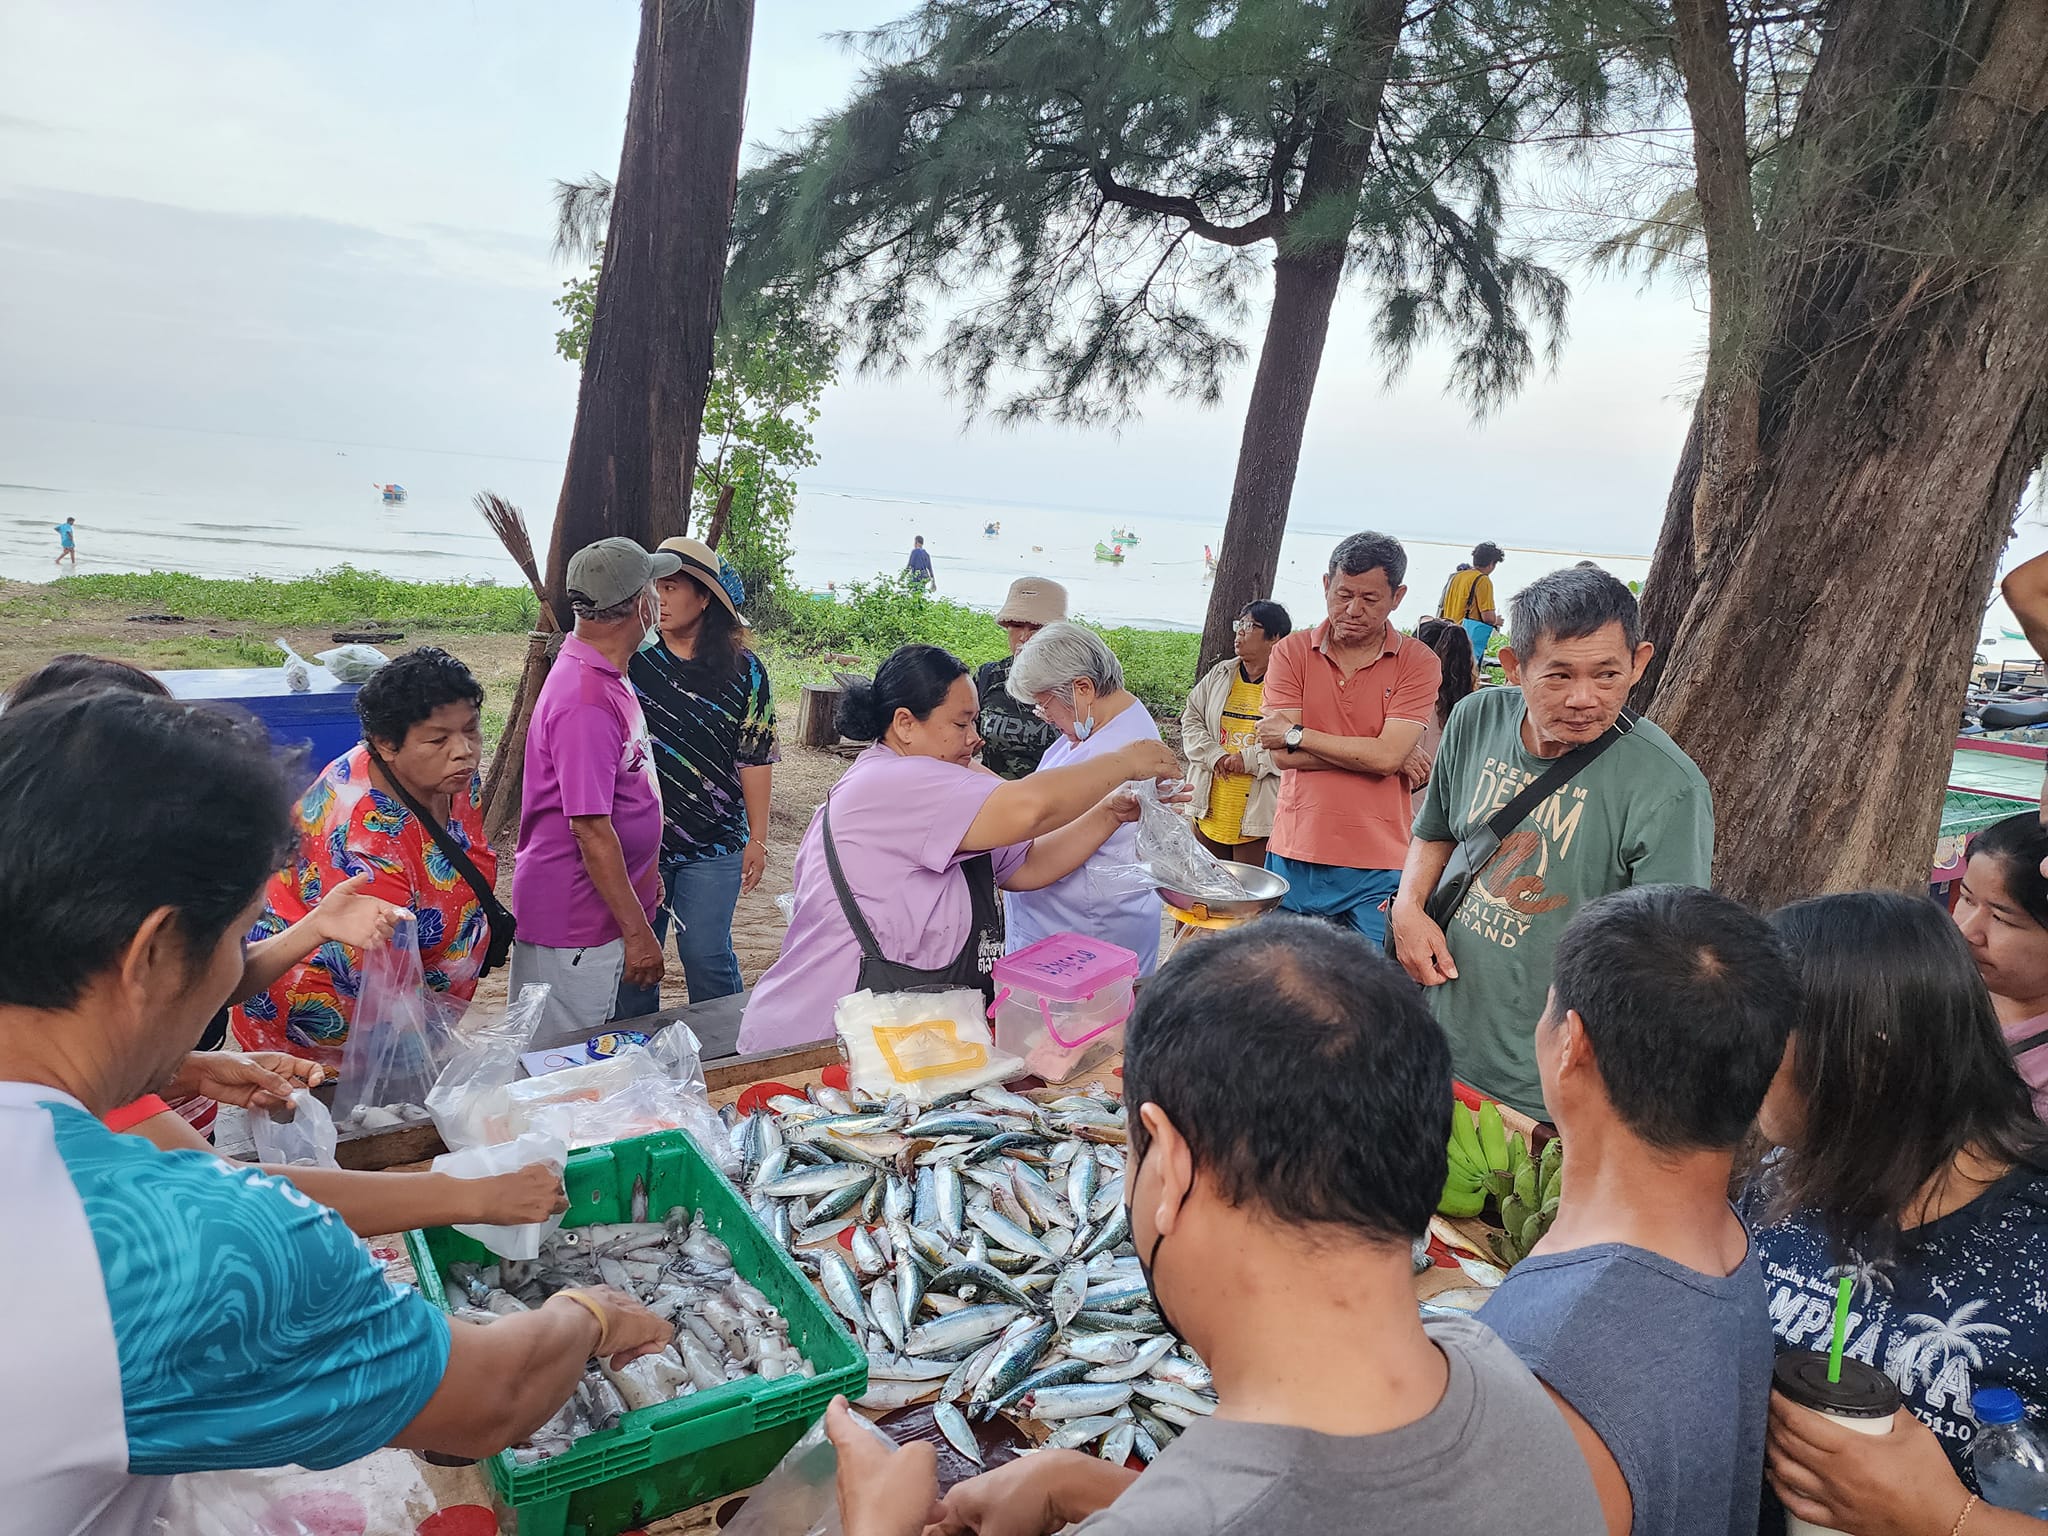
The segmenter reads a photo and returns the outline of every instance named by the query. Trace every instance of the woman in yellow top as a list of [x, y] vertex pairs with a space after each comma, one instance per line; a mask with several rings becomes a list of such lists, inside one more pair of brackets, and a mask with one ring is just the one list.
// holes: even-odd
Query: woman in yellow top
[[1281, 771], [1256, 741], [1256, 727], [1262, 711], [1263, 680], [1273, 645], [1292, 631], [1287, 610], [1268, 600], [1247, 604], [1234, 625], [1234, 656], [1217, 663], [1193, 688], [1181, 720], [1182, 749], [1189, 762], [1196, 833], [1206, 848], [1221, 857], [1262, 867], [1277, 805]]
[[1483, 662], [1489, 641], [1501, 623], [1491, 578], [1492, 574], [1504, 557], [1500, 546], [1489, 541], [1480, 543], [1473, 551], [1471, 565], [1456, 572], [1445, 587], [1438, 617], [1462, 624], [1471, 639], [1475, 658]]

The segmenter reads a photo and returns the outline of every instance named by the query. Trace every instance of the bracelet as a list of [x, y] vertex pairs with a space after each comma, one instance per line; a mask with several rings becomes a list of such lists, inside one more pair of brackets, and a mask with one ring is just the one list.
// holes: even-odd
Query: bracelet
[[1979, 1495], [1975, 1493], [1970, 1493], [1967, 1498], [1951, 1529], [1949, 1536], [1959, 1536], [1969, 1515], [1980, 1501]]
[[555, 1293], [557, 1297], [569, 1299], [587, 1310], [597, 1322], [600, 1330], [598, 1340], [591, 1352], [592, 1356], [602, 1356], [605, 1352], [603, 1347], [608, 1328], [608, 1321], [604, 1311], [597, 1301], [579, 1289], [570, 1288]]

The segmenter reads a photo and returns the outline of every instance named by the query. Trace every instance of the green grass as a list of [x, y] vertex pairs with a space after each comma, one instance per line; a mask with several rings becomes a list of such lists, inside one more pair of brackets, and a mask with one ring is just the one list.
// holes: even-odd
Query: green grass
[[147, 640], [129, 648], [145, 653], [150, 669], [280, 667], [285, 663], [284, 654], [274, 642], [246, 636], [190, 635]]
[[418, 583], [395, 580], [345, 566], [284, 582], [265, 578], [213, 579], [172, 572], [88, 575], [59, 579], [40, 593], [23, 596], [7, 606], [20, 613], [61, 613], [80, 600], [117, 601], [143, 611], [197, 618], [270, 623], [294, 627], [348, 627], [383, 624], [475, 632], [524, 631], [535, 621], [538, 604], [524, 586], [477, 586], [464, 583]]
[[[856, 657], [868, 671], [900, 645], [918, 643], [941, 645], [973, 668], [1008, 654], [1008, 637], [990, 614], [935, 597], [897, 577], [848, 585], [834, 601], [785, 588], [761, 595], [752, 604], [759, 629], [758, 647], [778, 695], [805, 682], [829, 682], [831, 665], [815, 658], [827, 652]], [[1194, 682], [1200, 636], [1190, 632], [1094, 626], [1124, 666], [1126, 684], [1157, 717], [1177, 716]]]

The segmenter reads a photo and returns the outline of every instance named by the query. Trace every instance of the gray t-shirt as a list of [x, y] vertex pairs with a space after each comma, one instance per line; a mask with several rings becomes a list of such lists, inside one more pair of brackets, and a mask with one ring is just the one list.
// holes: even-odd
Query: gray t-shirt
[[1774, 1347], [1765, 1285], [1752, 1243], [1741, 1264], [1725, 1278], [1697, 1272], [1652, 1252], [1627, 1245], [1604, 1244], [1528, 1259], [1516, 1267], [1479, 1314], [1531, 1370], [1570, 1404], [1603, 1440], [1629, 1486], [1633, 1507], [1632, 1536], [1753, 1536], [1757, 1530]]
[[1338, 1437], [1278, 1424], [1202, 1420], [1169, 1446], [1118, 1500], [1074, 1529], [1089, 1536], [1311, 1536], [1357, 1531], [1377, 1536], [1440, 1536], [1512, 1526], [1519, 1536], [1587, 1536], [1600, 1530], [1602, 1518], [1591, 1479], [1566, 1423], [1541, 1387], [1492, 1333], [1471, 1318], [1431, 1319], [1425, 1326], [1449, 1362], [1447, 1391], [1434, 1410], [1412, 1424], [1377, 1435]]

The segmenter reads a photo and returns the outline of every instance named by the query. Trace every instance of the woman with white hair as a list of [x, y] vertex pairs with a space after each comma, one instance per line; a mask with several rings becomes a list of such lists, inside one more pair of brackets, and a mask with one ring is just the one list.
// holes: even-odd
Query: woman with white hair
[[[1042, 757], [1039, 772], [1112, 754], [1138, 741], [1159, 742], [1158, 728], [1147, 710], [1125, 687], [1120, 663], [1099, 635], [1074, 623], [1049, 624], [1023, 646], [1013, 659], [1007, 690], [1060, 734]], [[1036, 890], [1006, 893], [1007, 947], [1012, 953], [1055, 933], [1072, 932], [1122, 945], [1139, 955], [1143, 974], [1150, 974], [1157, 964], [1163, 904], [1153, 890], [1132, 890], [1111, 872], [1138, 862], [1136, 827], [1126, 824], [1070, 875]]]

